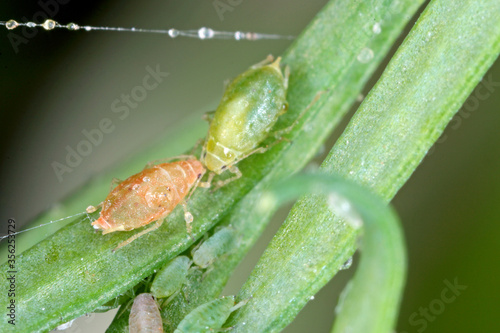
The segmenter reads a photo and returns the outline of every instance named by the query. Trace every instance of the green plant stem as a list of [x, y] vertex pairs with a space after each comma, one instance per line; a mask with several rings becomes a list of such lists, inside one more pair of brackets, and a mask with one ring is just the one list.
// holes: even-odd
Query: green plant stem
[[[322, 166], [322, 170], [333, 172], [364, 185], [387, 201], [391, 199], [410, 176], [450, 120], [497, 57], [500, 50], [500, 2], [494, 0], [482, 1], [461, 1], [453, 2], [436, 0], [431, 2], [386, 69], [382, 77], [367, 97]], [[238, 301], [252, 297], [252, 302], [235, 312], [226, 325], [236, 325], [235, 332], [278, 332], [290, 323], [312, 296], [331, 279], [355, 250], [356, 232], [327, 210], [325, 201], [316, 196], [307, 196], [295, 205], [286, 222], [274, 238], [239, 294]], [[295, 279], [300, 269], [311, 266], [311, 262], [329, 263], [324, 266], [317, 266], [317, 271], [307, 279]], [[280, 283], [284, 277], [289, 278], [285, 289]], [[359, 312], [360, 318], [366, 314]]]
[[[337, 319], [333, 333], [349, 332], [353, 333], [390, 332], [396, 320], [406, 272], [406, 253], [403, 236], [395, 212], [380, 199], [359, 186], [338, 176], [318, 173], [294, 176], [289, 180], [273, 187], [268, 195], [263, 197], [260, 207], [267, 207], [267, 201], [282, 203], [295, 198], [304, 193], [328, 194], [328, 209], [340, 216], [355, 230], [364, 227], [361, 245], [363, 253], [354, 277], [344, 291], [343, 298], [337, 307]], [[316, 249], [303, 241], [316, 236], [313, 228], [304, 229], [301, 247], [303, 255], [309, 258], [308, 265], [295, 267], [295, 276], [280, 276], [281, 280], [274, 280], [274, 299], [280, 299], [282, 290], [287, 289], [289, 280], [310, 280], [321, 268], [329, 264], [325, 257], [308, 252]]]

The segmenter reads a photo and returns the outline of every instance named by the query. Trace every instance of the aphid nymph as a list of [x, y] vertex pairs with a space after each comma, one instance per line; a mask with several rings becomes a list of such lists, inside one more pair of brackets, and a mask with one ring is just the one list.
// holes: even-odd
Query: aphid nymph
[[151, 293], [157, 298], [165, 298], [170, 296], [179, 291], [184, 283], [185, 283], [189, 268], [191, 264], [191, 260], [185, 256], [178, 256], [162, 268], [156, 275], [151, 286]]
[[208, 333], [216, 331], [222, 327], [231, 313], [247, 303], [247, 301], [243, 301], [235, 305], [235, 296], [222, 296], [222, 297], [199, 306], [190, 312], [179, 324], [174, 333], [189, 333], [193, 332], [202, 333]]
[[163, 333], [163, 324], [158, 305], [152, 295], [147, 293], [143, 293], [138, 295], [134, 300], [130, 313], [129, 320], [129, 333], [137, 333], [152, 332]]
[[118, 245], [117, 249], [128, 244], [142, 235], [160, 227], [164, 219], [178, 204], [182, 205], [185, 211], [185, 217], [188, 233], [191, 233], [191, 224], [193, 217], [187, 210], [185, 200], [189, 193], [194, 190], [205, 172], [203, 165], [194, 158], [186, 160], [160, 164], [145, 169], [122, 182], [110, 192], [102, 204], [102, 208], [99, 218], [91, 224], [96, 228], [102, 230], [104, 234], [112, 232], [132, 230], [156, 221], [153, 226], [135, 235]]

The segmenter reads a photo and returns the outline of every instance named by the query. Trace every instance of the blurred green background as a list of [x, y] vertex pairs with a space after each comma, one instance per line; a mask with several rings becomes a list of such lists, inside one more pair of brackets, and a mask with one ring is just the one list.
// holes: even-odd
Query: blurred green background
[[[19, 228], [75, 190], [101, 171], [130, 157], [162, 136], [166, 131], [183, 126], [206, 111], [214, 109], [222, 93], [224, 80], [231, 78], [270, 53], [278, 55], [289, 45], [290, 41], [205, 41], [185, 39], [171, 39], [160, 35], [96, 32], [41, 31], [18, 46], [18, 53], [12, 46], [6, 29], [0, 31], [0, 116], [1, 154], [1, 231], [5, 234], [7, 218], [14, 218]], [[496, 310], [500, 295], [500, 288], [496, 282], [499, 271], [500, 243], [495, 239], [500, 233], [500, 178], [497, 174], [500, 169], [500, 112], [500, 65], [497, 61], [418, 169], [393, 202], [403, 221], [409, 249], [409, 265], [408, 280], [397, 332], [499, 332]], [[219, 15], [212, 1], [151, 1], [139, 3], [130, 1], [70, 2], [49, 8], [54, 19], [62, 23], [75, 22], [79, 24], [152, 28], [196, 29], [202, 26], [231, 31], [238, 30], [297, 35], [326, 1], [233, 1], [232, 9]], [[354, 271], [354, 267], [341, 273], [312, 300], [285, 332], [329, 332], [333, 318], [333, 309], [340, 291]], [[110, 118], [115, 126], [81, 163], [59, 181], [52, 167], [54, 160], [64, 164], [67, 146], [75, 148], [84, 137], [81, 131], [95, 129], [103, 118]], [[142, 83], [148, 67], [157, 67], [170, 75], [122, 121], [112, 110], [112, 102]], [[287, 213], [284, 209], [277, 214], [271, 227], [228, 285], [226, 293], [236, 292]], [[30, 20], [44, 9], [36, 2], [0, 2], [1, 19]], [[104, 332], [106, 315], [84, 318], [68, 332]], [[447, 281], [453, 284], [455, 278], [459, 285], [468, 286], [452, 301], [443, 303]], [[180, 154], [206, 133], [196, 131], [191, 142], [170, 141], [164, 144], [174, 145]], [[340, 127], [325, 145], [326, 154], [341, 131]]]

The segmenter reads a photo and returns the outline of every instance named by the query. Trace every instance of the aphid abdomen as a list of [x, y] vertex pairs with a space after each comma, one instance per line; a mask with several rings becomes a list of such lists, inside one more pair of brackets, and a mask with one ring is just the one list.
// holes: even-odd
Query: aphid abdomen
[[268, 135], [280, 115], [286, 111], [286, 81], [280, 68], [278, 59], [272, 64], [249, 69], [236, 78], [227, 88], [211, 122], [205, 147], [206, 155], [203, 160], [209, 170], [220, 173], [228, 166], [257, 147]]
[[179, 324], [174, 333], [189, 333], [193, 332], [202, 333], [208, 333], [220, 328], [224, 324], [231, 313], [234, 305], [235, 296], [228, 296], [226, 297], [222, 297], [199, 306], [189, 313]]
[[108, 196], [103, 203], [103, 207], [100, 218], [92, 224], [107, 233], [122, 230], [132, 230], [165, 217], [183, 200], [197, 179], [203, 175], [205, 170], [198, 160], [188, 160], [160, 164], [142, 171], [130, 177], [118, 185]]
[[129, 333], [163, 333], [163, 327], [162, 320], [158, 306], [156, 302], [151, 294], [144, 293], [137, 296], [135, 299], [130, 312], [129, 321]]
[[[176, 205], [186, 196], [192, 186], [200, 176], [204, 174], [204, 169], [200, 162], [196, 160], [190, 160], [186, 161], [181, 161], [170, 163], [165, 163], [154, 166], [163, 172], [162, 177], [164, 183], [169, 185], [169, 192], [173, 192], [177, 200]], [[161, 200], [161, 195], [159, 199]]]

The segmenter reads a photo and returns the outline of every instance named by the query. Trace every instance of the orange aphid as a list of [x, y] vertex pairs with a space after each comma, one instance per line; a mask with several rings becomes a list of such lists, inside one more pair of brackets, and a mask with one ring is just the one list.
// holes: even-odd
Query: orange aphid
[[157, 220], [154, 226], [135, 235], [126, 241], [120, 244], [117, 248], [124, 246], [146, 233], [158, 228], [162, 224], [163, 220], [178, 204], [182, 204], [185, 209], [185, 217], [190, 234], [190, 223], [194, 217], [187, 211], [184, 200], [190, 191], [194, 189], [205, 172], [203, 165], [196, 159], [189, 160], [158, 164], [142, 171], [128, 178], [111, 191], [103, 203], [99, 218], [92, 223], [94, 228], [102, 230], [104, 234], [119, 231], [133, 230]]

